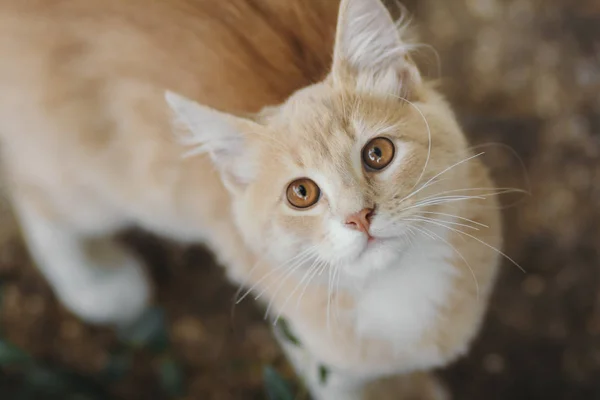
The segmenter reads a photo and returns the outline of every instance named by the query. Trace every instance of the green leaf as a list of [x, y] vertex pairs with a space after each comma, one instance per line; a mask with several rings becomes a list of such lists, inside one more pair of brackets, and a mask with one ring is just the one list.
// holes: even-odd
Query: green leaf
[[301, 342], [300, 341], [292, 332], [286, 319], [280, 317], [276, 322], [276, 325], [280, 332], [283, 336], [285, 338], [292, 343], [297, 346], [301, 346]]
[[0, 338], [0, 367], [8, 367], [21, 366], [29, 364], [33, 361], [30, 355], [16, 346]]
[[170, 398], [184, 396], [184, 384], [183, 373], [181, 368], [173, 358], [167, 356], [160, 364], [160, 381], [163, 389]]
[[263, 376], [264, 384], [267, 395], [268, 400], [294, 400], [294, 396], [290, 386], [276, 370], [269, 366], [266, 366], [263, 371]]
[[117, 382], [124, 378], [128, 371], [131, 369], [132, 363], [131, 355], [123, 352], [118, 353], [111, 355], [107, 364], [104, 369], [100, 374], [102, 380], [111, 383]]
[[323, 365], [319, 365], [318, 369], [319, 377], [319, 381], [321, 385], [327, 384], [326, 383], [330, 372], [328, 368]]
[[158, 352], [164, 351], [168, 346], [168, 334], [164, 311], [159, 308], [150, 308], [134, 323], [126, 327], [121, 327], [118, 332], [119, 339], [126, 344], [135, 348], [142, 348], [147, 347]]

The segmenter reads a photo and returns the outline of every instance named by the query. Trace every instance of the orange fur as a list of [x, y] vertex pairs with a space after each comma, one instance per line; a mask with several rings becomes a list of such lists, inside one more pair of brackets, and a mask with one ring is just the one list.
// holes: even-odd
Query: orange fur
[[[0, 0], [0, 133], [3, 170], [9, 182], [13, 202], [33, 254], [63, 302], [81, 317], [100, 323], [127, 323], [145, 307], [149, 295], [138, 260], [105, 237], [132, 223], [180, 240], [208, 242], [233, 280], [264, 294], [274, 317], [285, 316], [300, 337], [310, 359], [340, 371], [341, 379], [366, 397], [378, 390], [363, 384], [386, 375], [418, 371], [447, 364], [465, 352], [478, 329], [494, 282], [498, 255], [491, 247], [501, 247], [501, 227], [494, 196], [421, 206], [425, 198], [480, 187], [469, 196], [494, 190], [483, 165], [476, 159], [445, 172], [448, 167], [472, 156], [451, 109], [433, 87], [422, 80], [409, 55], [411, 45], [396, 41], [392, 20], [375, 0], [343, 0], [336, 34], [337, 1], [317, 0], [172, 0], [168, 1]], [[363, 303], [361, 288], [394, 268], [382, 261], [380, 268], [366, 269], [344, 251], [335, 251], [339, 240], [330, 232], [330, 224], [372, 204], [377, 206], [376, 221], [397, 219], [418, 233], [416, 240], [439, 251], [447, 293], [433, 299], [421, 331], [398, 324], [396, 334], [359, 325]], [[347, 266], [339, 289], [318, 278], [301, 288], [308, 275], [273, 273], [310, 244], [334, 249], [321, 255], [332, 266], [337, 261]], [[183, 148], [172, 135], [172, 121], [163, 96], [166, 89], [195, 101], [181, 106], [208, 117], [199, 125], [177, 126], [211, 154], [182, 159]], [[360, 169], [359, 153], [366, 140], [379, 134], [392, 138], [403, 152], [392, 169], [377, 174]], [[319, 205], [300, 214], [286, 205], [283, 193], [290, 180], [312, 173], [325, 183]], [[440, 227], [416, 212], [422, 210], [456, 216], [453, 226], [465, 220], [490, 226], [465, 235], [445, 227], [443, 244], [436, 237]], [[441, 398], [430, 377], [417, 374], [407, 392], [419, 392], [425, 399]], [[360, 14], [372, 13], [377, 23], [364, 26], [375, 34], [364, 35]], [[96, 267], [121, 266], [95, 284]], [[315, 383], [310, 387], [317, 398], [341, 398], [322, 389]], [[103, 240], [102, 257], [88, 251], [90, 243]], [[413, 191], [442, 172], [444, 178], [412, 195]], [[219, 131], [204, 132], [206, 125], [227, 129], [229, 143]], [[291, 359], [305, 357], [283, 344]], [[408, 304], [388, 304], [392, 308], [412, 307]], [[378, 48], [378, 43], [387, 40], [390, 46]], [[105, 297], [107, 288], [117, 295]]]

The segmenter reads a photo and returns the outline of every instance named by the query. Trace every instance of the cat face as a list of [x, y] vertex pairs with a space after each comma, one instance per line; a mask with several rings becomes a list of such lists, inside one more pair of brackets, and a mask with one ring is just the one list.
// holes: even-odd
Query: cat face
[[208, 109], [169, 92], [167, 99], [179, 119], [192, 134], [194, 142], [211, 155], [232, 195], [236, 221], [246, 240], [256, 252], [275, 264], [287, 264], [288, 268], [311, 268], [315, 275], [333, 265], [349, 276], [364, 278], [374, 271], [391, 266], [402, 256], [411, 234], [411, 218], [424, 210], [420, 204], [434, 194], [454, 189], [460, 177], [460, 168], [445, 169], [468, 156], [464, 139], [449, 108], [436, 92], [422, 81], [417, 69], [408, 57], [409, 46], [400, 40], [396, 26], [379, 0], [346, 0], [341, 3], [332, 71], [324, 81], [295, 92], [284, 104], [266, 109], [252, 120], [238, 118]]

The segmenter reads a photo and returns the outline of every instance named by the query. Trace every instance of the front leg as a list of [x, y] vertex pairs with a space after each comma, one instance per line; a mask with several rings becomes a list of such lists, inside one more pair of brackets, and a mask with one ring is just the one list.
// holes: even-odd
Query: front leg
[[274, 334], [297, 375], [310, 392], [313, 400], [449, 400], [451, 396], [445, 387], [433, 373], [419, 372], [380, 378], [349, 373], [341, 369], [332, 367], [321, 361], [318, 355], [311, 353], [304, 345], [291, 326], [288, 320], [280, 318], [274, 326]]
[[366, 382], [362, 379], [351, 379], [346, 375], [320, 361], [318, 357], [311, 353], [293, 331], [289, 323], [286, 319], [280, 318], [274, 326], [273, 329], [275, 337], [282, 348], [288, 360], [293, 367], [297, 375], [310, 392], [313, 400], [330, 400], [337, 399], [358, 400], [362, 399], [361, 393], [362, 389]]
[[151, 287], [143, 265], [134, 254], [109, 237], [91, 238], [80, 234], [63, 221], [56, 218], [50, 218], [39, 210], [26, 197], [15, 197], [14, 204], [26, 242], [39, 270], [46, 278], [64, 306], [84, 321], [95, 324], [106, 324], [120, 326], [134, 322], [148, 306], [151, 294]]

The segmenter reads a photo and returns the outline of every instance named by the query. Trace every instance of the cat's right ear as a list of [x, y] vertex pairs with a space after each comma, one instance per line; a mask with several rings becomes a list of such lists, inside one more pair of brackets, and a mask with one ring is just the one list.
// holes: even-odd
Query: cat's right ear
[[259, 129], [259, 125], [253, 121], [224, 113], [202, 105], [168, 90], [165, 94], [165, 98], [173, 114], [173, 128], [175, 134], [182, 144], [190, 147], [190, 151], [185, 154], [190, 156], [205, 153], [209, 154], [214, 164], [217, 168], [227, 189], [234, 193], [238, 193], [242, 190], [255, 178], [257, 169], [256, 157], [253, 157], [253, 146], [248, 142], [252, 131]]
[[408, 93], [422, 82], [418, 69], [409, 57], [409, 53], [413, 46], [401, 39], [399, 29], [381, 0], [341, 0], [339, 9], [332, 70], [334, 80], [343, 84], [350, 78], [352, 82], [358, 82], [358, 89], [363, 89], [368, 92], [384, 91], [389, 92]]

